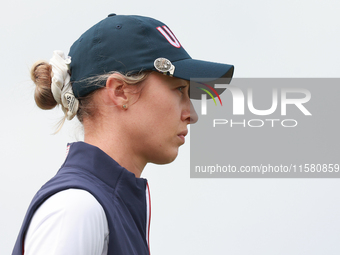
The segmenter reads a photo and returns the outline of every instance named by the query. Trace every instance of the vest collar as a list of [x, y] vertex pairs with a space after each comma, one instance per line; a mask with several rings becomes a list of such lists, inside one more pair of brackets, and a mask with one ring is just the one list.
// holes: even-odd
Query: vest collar
[[97, 147], [83, 142], [77, 142], [68, 144], [67, 152], [67, 156], [65, 161], [63, 167], [75, 167], [80, 168], [89, 172], [101, 180], [114, 189], [121, 185], [122, 183], [117, 184], [122, 181], [125, 183], [122, 185], [134, 186], [138, 189], [141, 189], [141, 192], [145, 193], [146, 183], [146, 179], [142, 178], [136, 178], [134, 174], [118, 164], [116, 161], [109, 156], [103, 151]]

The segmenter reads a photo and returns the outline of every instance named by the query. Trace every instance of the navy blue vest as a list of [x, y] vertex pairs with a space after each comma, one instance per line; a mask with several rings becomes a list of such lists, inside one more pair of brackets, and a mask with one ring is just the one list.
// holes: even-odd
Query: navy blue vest
[[24, 238], [31, 219], [34, 213], [37, 209], [47, 198], [60, 191], [71, 188], [75, 188], [85, 190], [91, 193], [102, 206], [105, 212], [109, 228], [109, 238], [108, 255], [149, 255], [149, 251], [146, 236], [147, 221], [146, 202], [146, 187], [147, 183], [146, 179], [136, 178], [134, 174], [122, 167], [110, 157], [98, 148], [82, 142], [70, 144], [68, 156], [58, 173], [39, 190], [33, 199], [28, 209], [13, 251], [12, 255], [22, 255]]

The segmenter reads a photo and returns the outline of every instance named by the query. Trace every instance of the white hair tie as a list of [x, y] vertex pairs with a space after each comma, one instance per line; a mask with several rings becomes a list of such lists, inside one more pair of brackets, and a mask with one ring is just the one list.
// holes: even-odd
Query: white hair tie
[[70, 82], [69, 65], [71, 62], [71, 57], [66, 57], [62, 51], [54, 51], [49, 63], [52, 67], [53, 76], [52, 79], [51, 89], [54, 99], [61, 105], [67, 119], [70, 120], [76, 115], [79, 105], [78, 99], [74, 96], [71, 84]]

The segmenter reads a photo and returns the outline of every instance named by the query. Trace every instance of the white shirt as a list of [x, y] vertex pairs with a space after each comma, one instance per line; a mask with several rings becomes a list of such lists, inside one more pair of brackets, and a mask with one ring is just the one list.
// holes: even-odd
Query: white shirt
[[25, 237], [24, 250], [26, 255], [65, 255], [69, 254], [76, 255], [106, 255], [108, 250], [109, 232], [108, 224], [104, 210], [97, 200], [89, 192], [78, 189], [69, 189], [57, 193], [46, 200], [36, 211], [31, 221]]

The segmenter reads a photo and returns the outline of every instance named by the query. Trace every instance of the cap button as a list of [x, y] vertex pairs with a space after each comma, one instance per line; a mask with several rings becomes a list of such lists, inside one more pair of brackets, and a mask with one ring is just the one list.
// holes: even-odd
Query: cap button
[[112, 13], [107, 16], [109, 17], [116, 16], [116, 14], [114, 13]]

